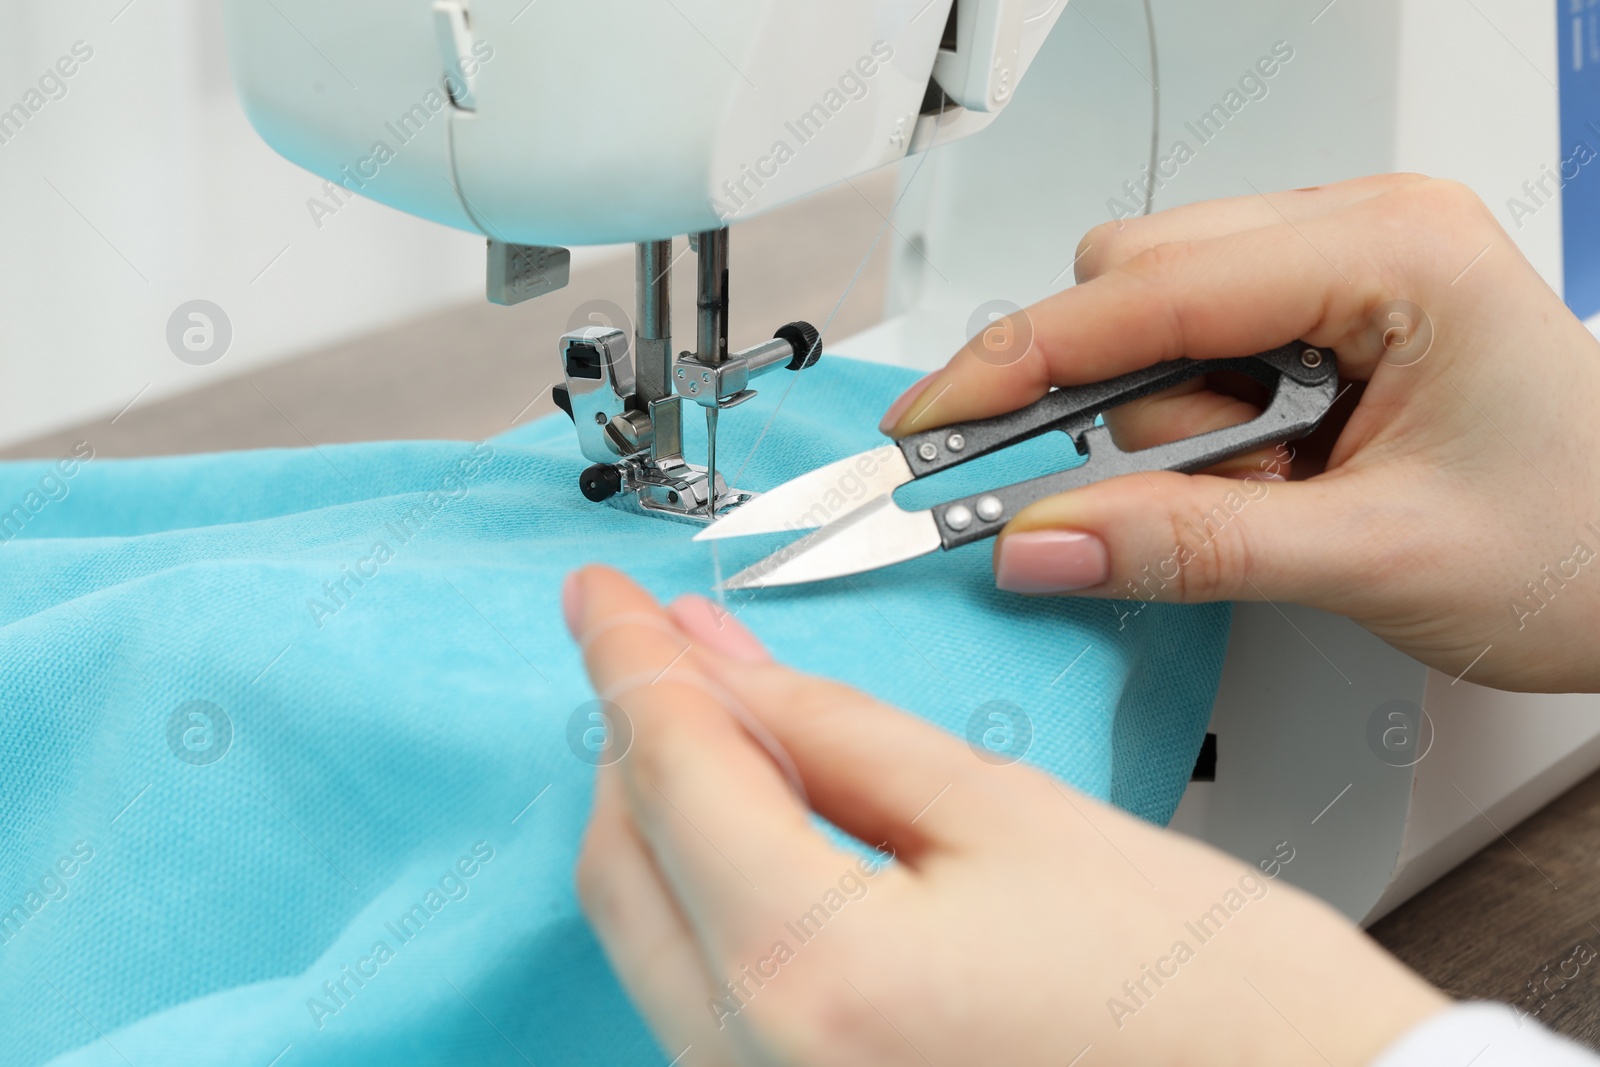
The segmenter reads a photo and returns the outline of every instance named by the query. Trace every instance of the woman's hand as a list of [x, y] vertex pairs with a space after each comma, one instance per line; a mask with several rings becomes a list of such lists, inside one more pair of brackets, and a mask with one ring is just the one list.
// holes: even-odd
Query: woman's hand
[[[632, 735], [627, 755], [599, 770], [594, 810], [578, 871], [581, 899], [610, 960], [674, 1062], [693, 1064], [873, 1065], [1037, 1064], [1346, 1065], [1363, 1064], [1445, 1001], [1324, 905], [1258, 870], [1108, 807], [1022, 765], [997, 767], [976, 759], [960, 741], [848, 688], [775, 665], [748, 630], [705, 600], [686, 599], [664, 610], [616, 571], [589, 567], [570, 578], [563, 601], [598, 694], [613, 705], [614, 737]], [[850, 852], [818, 833], [813, 811], [875, 848]]]
[[[1101, 380], [1167, 359], [1238, 357], [1299, 339], [1335, 350], [1348, 388], [1318, 434], [1279, 451], [1241, 458], [1208, 475], [1157, 474], [1124, 476], [1039, 502], [1015, 516], [994, 550], [997, 580], [1012, 591], [1187, 602], [1227, 599], [1293, 601], [1349, 616], [1408, 654], [1453, 675], [1472, 665], [1469, 681], [1525, 690], [1600, 690], [1600, 345], [1537, 275], [1476, 195], [1453, 183], [1398, 174], [1261, 197], [1201, 204], [1098, 227], [1079, 245], [1078, 286], [1034, 305], [1009, 325], [1032, 343], [1012, 359], [986, 349], [983, 334], [889, 411], [884, 429], [896, 434], [1013, 410], [1058, 386]], [[1123, 408], [1107, 419], [1120, 448], [1137, 449], [1245, 421], [1257, 412], [1259, 396], [1198, 380]]]

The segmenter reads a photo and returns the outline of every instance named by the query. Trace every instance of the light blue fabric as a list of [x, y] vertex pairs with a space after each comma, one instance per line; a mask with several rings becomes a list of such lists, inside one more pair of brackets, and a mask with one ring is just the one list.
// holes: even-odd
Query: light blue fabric
[[[561, 576], [585, 559], [621, 565], [662, 598], [710, 588], [713, 559], [688, 528], [587, 503], [575, 489], [580, 461], [570, 425], [558, 415], [485, 443], [388, 443], [145, 460], [0, 464], [0, 1048], [4, 1065], [145, 1065], [652, 1064], [667, 1061], [625, 1000], [577, 909], [570, 876], [590, 798], [591, 768], [569, 745], [569, 718], [591, 695], [556, 604]], [[1168, 818], [1186, 782], [1208, 719], [1227, 633], [1228, 608], [1145, 608], [1119, 628], [1114, 607], [997, 594], [983, 545], [835, 584], [756, 596], [741, 615], [784, 661], [858, 685], [960, 734], [986, 704], [1007, 701], [1032, 719], [1031, 762], [1159, 822]], [[757, 490], [881, 440], [871, 428], [907, 373], [834, 359], [799, 377], [739, 482]], [[787, 382], [770, 380], [761, 398], [723, 418], [728, 468], [749, 456]], [[1007, 744], [995, 707], [985, 709], [973, 736]], [[771, 545], [723, 547], [729, 572]]]

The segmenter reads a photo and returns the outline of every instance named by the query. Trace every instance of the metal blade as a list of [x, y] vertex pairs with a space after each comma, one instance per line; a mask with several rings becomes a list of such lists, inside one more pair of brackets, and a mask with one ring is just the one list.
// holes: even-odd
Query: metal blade
[[906, 512], [895, 505], [890, 495], [876, 496], [850, 513], [791, 544], [721, 583], [724, 590], [752, 589], [799, 584], [865, 572], [908, 560], [939, 549], [942, 543], [938, 527], [930, 511]]
[[885, 498], [900, 486], [912, 480], [912, 474], [898, 446], [890, 444], [836, 461], [793, 479], [743, 505], [696, 534], [696, 541], [821, 528], [878, 498]]

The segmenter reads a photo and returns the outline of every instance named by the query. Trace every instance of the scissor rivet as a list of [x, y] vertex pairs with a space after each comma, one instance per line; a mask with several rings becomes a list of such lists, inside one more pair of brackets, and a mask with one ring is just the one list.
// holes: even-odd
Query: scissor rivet
[[952, 433], [946, 441], [946, 447], [953, 452], [960, 452], [965, 448], [966, 442], [964, 436], [958, 433]]
[[1306, 348], [1301, 355], [1301, 361], [1305, 367], [1314, 369], [1320, 366], [1322, 362], [1322, 355], [1318, 350], [1311, 348]]
[[936, 446], [930, 442], [919, 445], [918, 452], [919, 457], [925, 461], [931, 462], [938, 457], [938, 450]]
[[970, 526], [973, 520], [973, 513], [967, 506], [957, 504], [946, 510], [944, 518], [946, 524], [951, 530], [959, 532]]
[[993, 522], [1002, 517], [1005, 508], [999, 498], [993, 495], [986, 495], [979, 499], [976, 505], [976, 512], [979, 518], [987, 522]]

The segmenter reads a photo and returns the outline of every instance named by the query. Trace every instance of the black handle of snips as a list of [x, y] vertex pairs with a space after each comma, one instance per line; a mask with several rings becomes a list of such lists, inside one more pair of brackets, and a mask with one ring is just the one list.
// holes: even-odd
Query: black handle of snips
[[[1066, 431], [1087, 459], [1081, 466], [938, 505], [932, 509], [944, 548], [954, 548], [995, 535], [1016, 512], [1039, 499], [1122, 474], [1157, 470], [1196, 471], [1258, 447], [1306, 436], [1320, 423], [1336, 396], [1338, 377], [1333, 350], [1296, 342], [1248, 357], [1212, 360], [1174, 360], [1103, 382], [1055, 390], [1028, 407], [995, 417], [931, 429], [904, 438], [898, 443], [915, 478], [936, 473], [1054, 430]], [[1240, 372], [1274, 389], [1268, 408], [1250, 422], [1130, 453], [1119, 450], [1104, 427], [1094, 425], [1098, 414], [1200, 375], [1228, 371]]]

